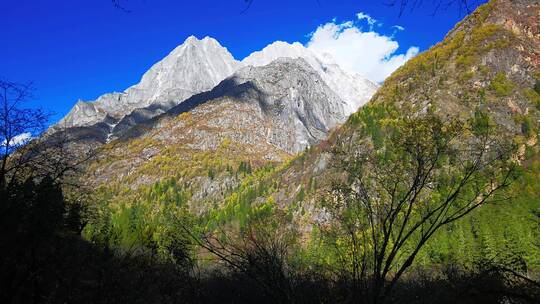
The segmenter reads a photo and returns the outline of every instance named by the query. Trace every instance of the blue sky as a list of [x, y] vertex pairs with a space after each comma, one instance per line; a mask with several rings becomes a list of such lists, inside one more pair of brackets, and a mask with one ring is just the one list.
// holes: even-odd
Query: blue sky
[[[17, 82], [34, 82], [35, 98], [28, 104], [55, 112], [52, 121], [61, 118], [78, 99], [91, 100], [106, 92], [121, 91], [138, 82], [145, 71], [191, 35], [201, 38], [208, 35], [215, 38], [233, 54], [236, 59], [242, 59], [250, 53], [278, 40], [308, 44], [314, 40], [313, 33], [327, 25], [337, 27], [338, 31], [373, 32], [398, 46], [393, 55], [404, 54], [413, 47], [423, 51], [442, 39], [455, 23], [465, 16], [457, 7], [452, 7], [433, 15], [434, 8], [429, 1], [422, 7], [399, 16], [399, 8], [386, 6], [387, 0], [256, 0], [248, 10], [244, 11], [246, 5], [243, 0], [124, 0], [124, 5], [130, 12], [125, 12], [114, 7], [109, 0], [74, 1], [62, 0], [1, 0], [0, 37], [0, 77]], [[342, 47], [336, 53], [350, 52], [340, 59], [346, 63], [355, 53], [347, 48], [352, 40], [338, 39]], [[370, 26], [365, 14], [375, 19]], [[363, 46], [368, 51], [375, 47]], [[400, 31], [396, 25], [405, 29]]]

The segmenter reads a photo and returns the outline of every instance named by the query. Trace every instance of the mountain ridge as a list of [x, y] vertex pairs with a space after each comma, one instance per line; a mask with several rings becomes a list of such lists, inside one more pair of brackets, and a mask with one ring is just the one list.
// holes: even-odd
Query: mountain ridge
[[[323, 80], [342, 100], [342, 111], [345, 117], [365, 102], [376, 91], [376, 85], [358, 75], [346, 73], [328, 58], [324, 61], [299, 43], [291, 44], [280, 42], [271, 44], [259, 52], [255, 52], [241, 61], [234, 59], [231, 54], [214, 39], [207, 36], [200, 40], [191, 35], [163, 59], [151, 67], [142, 77], [140, 82], [121, 93], [110, 93], [101, 96], [93, 102], [78, 101], [69, 113], [53, 127], [52, 131], [66, 128], [78, 132], [96, 134], [97, 142], [103, 143], [120, 136], [130, 128], [142, 122], [164, 113], [194, 95], [210, 90], [222, 80], [244, 67], [266, 65], [282, 57], [305, 59], [321, 76]], [[253, 60], [258, 54], [261, 60]], [[104, 121], [107, 128], [102, 128]]]
[[[181, 101], [193, 95], [210, 89], [220, 81], [234, 72], [237, 68], [238, 63], [227, 50], [214, 39], [209, 37], [199, 40], [192, 35], [186, 39], [184, 43], [177, 47], [164, 58], [149, 69], [142, 77], [140, 82], [121, 93], [110, 93], [100, 96], [93, 102], [80, 102], [56, 125], [67, 128], [76, 127], [86, 127], [101, 121], [107, 114], [118, 121], [136, 109], [143, 108], [153, 105], [158, 107], [167, 109], [175, 105], [179, 100]], [[86, 104], [82, 111], [82, 103]]]

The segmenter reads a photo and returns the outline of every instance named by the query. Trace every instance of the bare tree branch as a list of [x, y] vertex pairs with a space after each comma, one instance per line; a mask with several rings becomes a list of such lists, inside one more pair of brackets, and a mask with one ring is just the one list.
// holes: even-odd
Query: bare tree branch
[[359, 144], [351, 155], [349, 145], [346, 151], [336, 151], [343, 161], [339, 166], [346, 174], [347, 178], [335, 181], [330, 193], [331, 201], [326, 203], [335, 224], [341, 229], [342, 238], [346, 238], [351, 257], [350, 270], [353, 280], [371, 281], [368, 291], [374, 304], [386, 297], [406, 270], [411, 266], [417, 255], [431, 237], [442, 227], [463, 217], [484, 204], [498, 200], [495, 196], [502, 189], [508, 186], [514, 177], [514, 165], [510, 160], [515, 147], [492, 134], [490, 128], [473, 136], [474, 130], [469, 130], [459, 122], [442, 122], [434, 116], [428, 115], [420, 118], [406, 119], [400, 123], [386, 141], [383, 148], [375, 150], [364, 142]]

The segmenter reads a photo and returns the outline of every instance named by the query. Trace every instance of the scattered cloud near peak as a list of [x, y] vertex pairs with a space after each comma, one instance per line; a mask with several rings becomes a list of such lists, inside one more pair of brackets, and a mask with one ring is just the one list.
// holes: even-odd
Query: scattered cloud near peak
[[[361, 12], [356, 15], [358, 21], [350, 21], [338, 23], [335, 19], [325, 24], [320, 25], [315, 31], [310, 34], [310, 40], [307, 42], [306, 47], [320, 54], [330, 54], [340, 66], [349, 71], [359, 73], [374, 82], [381, 83], [394, 71], [407, 61], [415, 56], [419, 53], [419, 47], [411, 47], [404, 53], [396, 54], [400, 44], [394, 38], [397, 31], [402, 31], [405, 29], [398, 25], [392, 26], [394, 33], [390, 36], [385, 35], [374, 30], [375, 25], [381, 28], [382, 24], [367, 14]], [[369, 26], [369, 31], [364, 31], [358, 23], [360, 21], [365, 21]]]

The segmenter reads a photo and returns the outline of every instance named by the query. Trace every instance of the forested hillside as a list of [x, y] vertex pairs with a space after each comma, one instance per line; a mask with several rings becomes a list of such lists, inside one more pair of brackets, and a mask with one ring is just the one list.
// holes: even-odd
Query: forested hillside
[[[44, 238], [64, 245], [44, 247], [34, 252], [70, 255], [67, 261], [52, 259], [56, 274], [39, 276], [38, 288], [23, 280], [20, 289], [4, 298], [26, 300], [25, 291], [31, 290], [54, 302], [111, 302], [309, 303], [534, 303], [540, 300], [540, 104], [540, 2], [525, 0], [492, 0], [465, 18], [439, 43], [406, 63], [387, 79], [370, 101], [340, 125], [339, 96], [331, 92], [319, 75], [302, 60], [282, 60], [264, 67], [246, 68], [208, 92], [191, 97], [188, 104], [138, 125], [118, 138], [107, 142], [79, 173], [73, 175], [63, 190], [46, 183], [20, 183], [13, 202], [26, 186], [38, 195], [30, 198], [40, 203], [38, 188], [42, 185], [67, 216], [53, 219], [55, 229], [43, 232]], [[17, 234], [41, 244], [29, 236], [24, 222], [9, 241], [16, 245]], [[74, 264], [81, 264], [79, 277], [69, 275], [69, 285], [61, 279], [63, 271], [74, 272]], [[70, 286], [68, 293], [47, 284], [56, 280]], [[35, 257], [28, 257], [28, 273], [33, 272]], [[16, 276], [19, 270], [3, 266]]]

